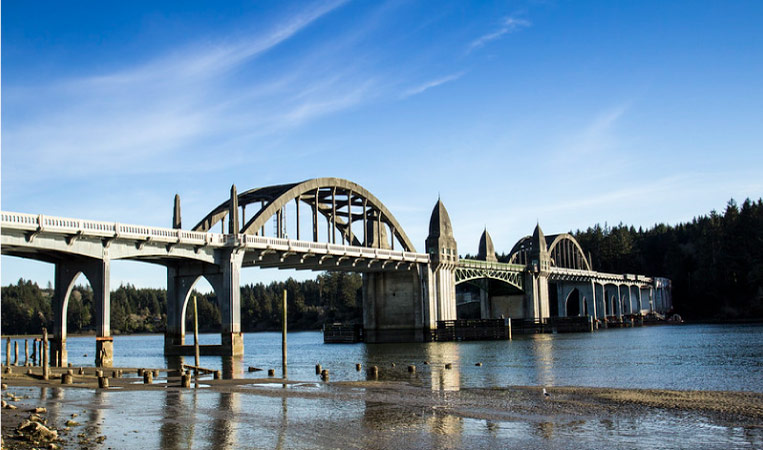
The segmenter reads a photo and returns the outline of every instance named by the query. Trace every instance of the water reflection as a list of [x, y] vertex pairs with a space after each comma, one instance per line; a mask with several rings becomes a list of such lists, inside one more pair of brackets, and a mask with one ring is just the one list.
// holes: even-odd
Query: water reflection
[[237, 443], [237, 432], [234, 419], [237, 417], [240, 411], [240, 401], [238, 393], [222, 392], [221, 391], [217, 410], [214, 414], [215, 418], [212, 427], [212, 435], [210, 441], [210, 448], [214, 449], [225, 448], [238, 448]]
[[[457, 343], [451, 342], [445, 343], [429, 343], [424, 346], [424, 360], [429, 362], [429, 384], [432, 390], [458, 391], [460, 388], [461, 347]], [[451, 364], [450, 369], [445, 368], [445, 364]]]
[[[278, 433], [278, 439], [277, 443], [276, 448], [280, 450], [287, 447], [285, 445], [286, 432], [288, 425], [288, 414], [287, 397], [281, 397], [281, 421]], [[286, 384], [282, 386], [286, 389]]]
[[554, 344], [556, 341], [553, 335], [541, 334], [543, 335], [531, 335], [531, 342], [532, 344], [530, 348], [533, 357], [529, 359], [533, 363], [536, 374], [535, 379], [537, 380], [537, 384], [542, 385], [551, 386], [555, 385], [554, 350]]
[[[165, 449], [169, 449], [192, 448], [193, 444], [196, 420], [197, 404], [197, 400], [196, 391], [188, 392], [184, 392], [176, 390], [168, 390], [165, 392], [164, 415], [160, 429], [160, 448]], [[187, 404], [190, 398], [191, 404]]]

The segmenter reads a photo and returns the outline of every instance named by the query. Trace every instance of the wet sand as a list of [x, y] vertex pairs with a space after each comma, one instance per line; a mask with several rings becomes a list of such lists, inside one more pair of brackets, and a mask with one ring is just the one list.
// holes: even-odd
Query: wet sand
[[[359, 382], [310, 380], [302, 382], [275, 378], [214, 380], [206, 376], [197, 390], [223, 399], [238, 394], [263, 408], [257, 419], [261, 422], [281, 413], [266, 399], [281, 399], [285, 403], [317, 405], [316, 412], [302, 412], [287, 424], [273, 424], [273, 432], [291, 432], [291, 446], [300, 447], [306, 442], [317, 447], [465, 447], [506, 444], [491, 426], [505, 431], [515, 424], [529, 424], [537, 430], [530, 441], [513, 440], [516, 444], [552, 447], [578, 446], [564, 440], [567, 435], [585, 437], [577, 443], [584, 447], [607, 446], [621, 438], [635, 439], [653, 432], [677, 432], [683, 440], [673, 442], [678, 447], [692, 447], [692, 426], [718, 428], [718, 440], [709, 442], [709, 447], [736, 447], [740, 442], [732, 440], [724, 441], [723, 431], [741, 430], [751, 448], [763, 445], [763, 393], [574, 387], [547, 387], [548, 396], [543, 395], [542, 387], [524, 386], [461, 389], [453, 391], [430, 389], [401, 380], [372, 380]], [[50, 399], [29, 397], [10, 402], [8, 395], [16, 391], [37, 392], [28, 388], [57, 388], [80, 390], [85, 399], [77, 403], [83, 417], [102, 407], [95, 396], [98, 391], [94, 368], [87, 368], [84, 375], [74, 375], [74, 385], [62, 385], [60, 378], [63, 369], [52, 369], [51, 380], [42, 381], [38, 367], [30, 377], [22, 366], [11, 374], [3, 374], [3, 399], [19, 408], [2, 410], [2, 434], [6, 448], [32, 448], [28, 442], [15, 438], [18, 425], [30, 415], [30, 409], [52, 403]], [[143, 384], [135, 369], [125, 368], [126, 377], [110, 379], [109, 393], [119, 392], [120, 398], [181, 396], [190, 390], [180, 387], [180, 379], [163, 370], [154, 384]], [[78, 448], [83, 445], [101, 448], [92, 440], [82, 441], [81, 433], [66, 430], [65, 417], [58, 416], [48, 424], [62, 431], [61, 448]], [[335, 423], [321, 407], [343, 410], [343, 404], [348, 406], [348, 417]], [[126, 448], [128, 442], [116, 436], [104, 436], [104, 448]], [[217, 421], [244, 420], [223, 409], [212, 413]], [[153, 425], [163, 429], [173, 421], [165, 416]], [[604, 441], [593, 435], [604, 428]], [[245, 448], [262, 448], [259, 444], [249, 442]], [[290, 415], [295, 416], [300, 407], [291, 406]], [[663, 441], [645, 440], [646, 447]], [[355, 427], [344, 427], [343, 422], [360, 424]], [[98, 439], [97, 432], [88, 438]], [[104, 372], [109, 376], [115, 368]], [[249, 414], [252, 408], [242, 408]], [[679, 427], [671, 428], [671, 421]]]

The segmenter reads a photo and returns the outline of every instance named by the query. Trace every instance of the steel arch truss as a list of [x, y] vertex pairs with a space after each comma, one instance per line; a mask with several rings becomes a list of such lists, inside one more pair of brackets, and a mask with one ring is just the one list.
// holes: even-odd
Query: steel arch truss
[[[323, 216], [329, 225], [330, 235], [336, 244], [336, 231], [348, 245], [384, 248], [386, 244], [382, 241], [387, 230], [381, 225], [386, 225], [392, 233], [391, 245], [394, 250], [396, 239], [404, 251], [415, 252], [415, 248], [398, 222], [386, 207], [373, 195], [360, 185], [347, 180], [336, 178], [318, 178], [297, 183], [271, 186], [249, 190], [238, 195], [238, 203], [241, 208], [241, 214], [244, 219], [247, 206], [257, 208], [256, 212], [241, 226], [241, 233], [251, 235], [264, 235], [265, 226], [275, 215], [278, 231], [276, 237], [286, 237], [281, 235], [282, 225], [285, 221], [284, 208], [294, 200], [296, 208], [297, 223], [299, 223], [299, 204], [307, 204], [312, 215], [312, 235], [308, 240], [301, 236], [297, 225], [297, 239], [318, 242], [317, 222], [319, 214]], [[226, 200], [213, 210], [192, 229], [196, 231], [207, 231], [229, 214], [230, 200]], [[368, 235], [370, 229], [375, 231]]]
[[522, 272], [514, 270], [508, 270], [490, 266], [480, 267], [476, 267], [462, 264], [463, 259], [455, 269], [455, 283], [459, 284], [477, 279], [492, 279], [501, 281], [516, 288], [521, 291], [524, 291], [523, 284], [523, 276]]

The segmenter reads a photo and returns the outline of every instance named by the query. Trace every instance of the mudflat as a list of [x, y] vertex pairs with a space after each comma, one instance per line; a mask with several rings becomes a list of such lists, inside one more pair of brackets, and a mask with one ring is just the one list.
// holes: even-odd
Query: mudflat
[[[292, 447], [380, 447], [395, 446], [417, 448], [433, 446], [462, 447], [514, 443], [523, 445], [604, 447], [619, 442], [629, 446], [643, 442], [645, 447], [655, 445], [654, 433], [671, 432], [682, 440], [673, 442], [679, 446], [693, 447], [707, 442], [707, 438], [694, 437], [693, 427], [718, 431], [709, 442], [710, 447], [736, 446], [740, 443], [722, 433], [741, 429], [742, 444], [756, 446], [763, 443], [763, 393], [749, 392], [691, 391], [545, 386], [519, 386], [470, 388], [448, 391], [427, 388], [400, 380], [336, 381], [300, 381], [271, 378], [214, 380], [207, 376], [192, 384], [190, 389], [181, 387], [180, 377], [163, 369], [151, 384], [144, 384], [136, 369], [122, 368], [125, 376], [109, 379], [109, 389], [99, 389], [95, 369], [89, 367], [81, 375], [74, 369], [73, 384], [61, 385], [61, 376], [67, 370], [54, 368], [49, 380], [42, 380], [38, 367], [29, 374], [20, 367], [3, 376], [3, 400], [16, 408], [6, 407], [2, 409], [2, 434], [5, 448], [33, 448], [41, 444], [19, 432], [19, 427], [36, 415], [45, 426], [58, 432], [57, 440], [42, 443], [53, 448], [75, 448], [103, 443], [104, 448], [125, 448], [130, 441], [126, 436], [109, 436], [109, 416], [101, 416], [89, 431], [82, 432], [69, 412], [51, 417], [35, 412], [55, 404], [56, 400], [38, 392], [59, 389], [77, 391], [76, 415], [91, 416], [104, 407], [100, 394], [114, 395], [117, 400], [111, 409], [121, 409], [129, 398], [140, 398], [148, 405], [153, 399], [181, 397], [192, 390], [210, 398], [237, 398], [245, 407], [227, 406], [214, 412], [214, 422], [228, 423], [231, 429], [249, 433], [250, 422], [266, 423], [289, 412], [293, 417], [300, 408], [291, 405], [309, 404], [316, 412], [299, 412], [299, 418], [272, 424], [272, 434], [283, 433]], [[188, 413], [179, 407], [175, 412], [165, 406], [156, 409], [159, 419], [142, 424], [134, 433], [158, 433], [174, 423], [174, 415]], [[509, 440], [509, 434], [500, 434], [518, 423], [537, 430], [530, 440]], [[198, 422], [198, 428], [207, 421], [206, 415], [188, 415], [188, 420]], [[266, 441], [250, 442], [239, 445], [245, 448], [267, 447]], [[330, 410], [343, 410], [348, 409], [341, 420], [333, 421]], [[267, 400], [282, 398], [283, 411]], [[267, 438], [265, 426], [255, 434], [260, 439]], [[102, 375], [111, 376], [119, 369], [108, 369]], [[244, 414], [256, 414], [257, 420], [246, 419]], [[568, 435], [579, 439], [572, 443], [565, 440]], [[196, 436], [214, 443], [215, 436], [204, 437]], [[633, 441], [622, 441], [623, 435]]]

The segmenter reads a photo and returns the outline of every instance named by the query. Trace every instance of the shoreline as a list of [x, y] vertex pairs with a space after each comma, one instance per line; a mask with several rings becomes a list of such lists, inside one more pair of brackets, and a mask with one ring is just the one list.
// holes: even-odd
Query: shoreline
[[[707, 319], [690, 320], [684, 319], [684, 323], [653, 322], [647, 323], [645, 322], [644, 326], [648, 326], [661, 324], [668, 325], [678, 325], [682, 326], [691, 325], [744, 325], [748, 324], [753, 325], [763, 324], [763, 318], [721, 319], [715, 319], [709, 318]], [[164, 332], [161, 331], [157, 332], [141, 332], [119, 333], [112, 333], [112, 337], [125, 336], [163, 336]], [[4, 340], [8, 338], [14, 340], [40, 338], [42, 334], [25, 334], [13, 335], [1, 334], [0, 339]], [[67, 333], [67, 338], [96, 337], [96, 332]], [[267, 329], [243, 331], [245, 333], [281, 333], [281, 328], [276, 328], [272, 329]], [[312, 329], [290, 329], [288, 333], [309, 332], [321, 332], [323, 328], [316, 328]], [[219, 334], [219, 331], [200, 331], [199, 334]], [[51, 332], [50, 336], [53, 336]]]

